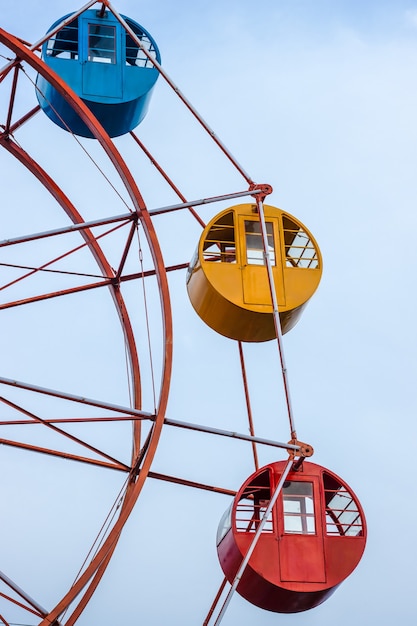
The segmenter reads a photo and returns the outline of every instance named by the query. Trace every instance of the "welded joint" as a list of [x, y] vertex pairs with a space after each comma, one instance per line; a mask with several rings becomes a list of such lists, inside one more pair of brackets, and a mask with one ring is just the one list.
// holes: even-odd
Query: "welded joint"
[[252, 195], [254, 196], [252, 197], [259, 199], [263, 202], [266, 196], [272, 194], [273, 190], [272, 186], [268, 184], [251, 184], [249, 188], [249, 191], [256, 191], [256, 193]]
[[120, 277], [114, 268], [112, 268], [115, 273], [115, 275], [109, 279], [112, 286], [115, 290], [119, 290], [120, 288]]
[[301, 457], [306, 458], [310, 457], [314, 454], [314, 450], [311, 445], [293, 438], [287, 443], [293, 446], [298, 446], [297, 450], [291, 449], [293, 448], [287, 450], [287, 451], [291, 458], [297, 457]]

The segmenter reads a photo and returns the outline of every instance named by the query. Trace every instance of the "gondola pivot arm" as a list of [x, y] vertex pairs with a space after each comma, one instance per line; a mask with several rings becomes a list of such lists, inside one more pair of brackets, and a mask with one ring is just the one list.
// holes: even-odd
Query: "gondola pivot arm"
[[266, 196], [272, 194], [273, 190], [272, 186], [268, 184], [254, 184], [254, 183], [249, 187], [249, 191], [253, 191], [257, 192], [253, 194], [253, 197], [258, 198], [263, 202]]
[[287, 450], [288, 454], [293, 458], [297, 457], [302, 458], [306, 458], [311, 457], [314, 453], [313, 447], [309, 444], [300, 441], [294, 438], [287, 442], [293, 446], [299, 446], [299, 450], [289, 449]]

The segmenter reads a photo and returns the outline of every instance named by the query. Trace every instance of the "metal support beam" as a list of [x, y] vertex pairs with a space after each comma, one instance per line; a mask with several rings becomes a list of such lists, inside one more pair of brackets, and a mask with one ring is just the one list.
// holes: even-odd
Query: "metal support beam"
[[248, 550], [234, 579], [231, 587], [214, 624], [214, 626], [218, 626], [220, 624], [229, 605], [232, 597], [243, 575], [259, 539], [266, 522], [268, 519], [286, 479], [291, 469], [293, 462], [292, 458], [290, 457], [287, 462], [280, 480], [275, 490], [267, 508], [261, 520]]
[[[0, 383], [5, 385], [30, 391], [86, 405], [104, 409], [131, 416], [132, 421], [137, 420], [146, 420], [155, 421], [156, 417], [155, 414], [132, 408], [120, 405], [104, 402], [100, 400], [89, 398], [38, 386], [4, 377], [0, 377]], [[298, 445], [261, 438], [239, 433], [181, 421], [165, 418], [164, 424], [180, 428], [247, 441], [253, 443], [257, 443], [296, 452], [300, 451], [301, 447]]]

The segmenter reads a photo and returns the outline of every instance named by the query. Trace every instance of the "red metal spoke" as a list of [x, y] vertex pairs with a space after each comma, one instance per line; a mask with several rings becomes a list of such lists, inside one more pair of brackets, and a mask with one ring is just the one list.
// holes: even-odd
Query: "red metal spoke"
[[[98, 240], [105, 236], [114, 232], [119, 228], [125, 225], [130, 221], [137, 220], [137, 215], [131, 213], [127, 213], [107, 218], [102, 218], [97, 220], [86, 222], [72, 224], [69, 226], [40, 233], [29, 234], [23, 236], [0, 241], [0, 248], [41, 239], [58, 235], [70, 233], [78, 231], [87, 230], [95, 227], [120, 222], [124, 223], [97, 236], [95, 240]], [[82, 246], [74, 248], [74, 252], [85, 246], [89, 243], [85, 242]], [[1, 142], [1, 135], [0, 137], [0, 144]]]
[[209, 623], [219, 602], [223, 592], [228, 582], [226, 577], [225, 577], [222, 582], [217, 593], [215, 598], [213, 602], [203, 623], [203, 626], [208, 626]]
[[116, 547], [115, 542], [110, 548], [110, 549], [104, 560], [98, 568], [91, 582], [84, 593], [82, 597], [79, 601], [74, 611], [66, 621], [66, 626], [73, 626], [76, 622], [87, 605], [104, 574]]
[[[109, 417], [93, 417], [61, 418], [43, 419], [43, 423], [47, 424], [74, 424], [95, 423], [116, 422], [131, 421], [139, 419], [143, 419], [143, 417], [129, 416], [113, 416]], [[20, 425], [31, 426], [37, 426], [41, 425], [40, 422], [31, 420], [4, 420], [0, 422], [0, 426], [13, 426]]]
[[17, 283], [22, 281], [36, 273], [41, 272], [48, 274], [56, 274], [64, 276], [76, 276], [80, 278], [101, 278], [100, 274], [96, 274], [63, 270], [51, 269], [47, 267], [50, 264], [55, 262], [55, 260], [47, 263], [43, 266], [37, 267], [8, 263], [0, 263], [0, 267], [4, 267], [23, 270], [30, 270], [25, 275], [0, 287], [1, 291]]
[[236, 491], [214, 486], [196, 482], [181, 478], [166, 475], [151, 471], [149, 473], [149, 477], [158, 480], [171, 483], [178, 484], [189, 487], [212, 492], [230, 496], [234, 497], [236, 495]]
[[[187, 203], [185, 196], [181, 193], [179, 189], [165, 171], [147, 149], [141, 140], [137, 136], [132, 130], [130, 134], [141, 149], [151, 162], [152, 164], [182, 201], [183, 203]], [[205, 224], [193, 207], [194, 206], [189, 206], [188, 208], [191, 213], [204, 229]]]
[[[0, 593], [0, 597], [1, 597], [22, 609], [38, 617], [42, 618], [46, 613], [41, 613], [38, 611], [31, 608], [8, 595], [1, 592]], [[4, 624], [8, 624], [1, 615], [0, 614], [0, 618], [2, 618]]]
[[19, 128], [29, 120], [36, 114], [40, 111], [40, 106], [38, 105], [32, 109], [18, 120], [12, 125], [11, 126], [9, 130], [10, 135], [11, 135]]
[[[144, 277], [154, 276], [157, 274], [155, 270], [150, 270], [148, 271], [135, 273], [119, 277], [118, 282], [115, 278], [109, 279], [104, 279], [97, 283], [91, 283], [58, 291], [59, 292], [53, 292], [11, 302], [0, 304], [0, 310], [12, 308], [19, 306], [26, 305], [54, 298], [59, 297], [103, 287], [108, 287], [114, 285], [116, 282], [122, 283]], [[167, 272], [188, 268], [189, 264], [185, 263], [165, 268]]]
[[[249, 429], [251, 436], [255, 437], [253, 418], [249, 392], [244, 356], [242, 342], [238, 340], [238, 345], [240, 360], [242, 375], [242, 379], [244, 388], [245, 398], [247, 409], [248, 419], [249, 425]], [[255, 441], [252, 444], [253, 455], [254, 459], [255, 469], [258, 469], [259, 466], [257, 450]]]
[[131, 226], [125, 246], [120, 262], [119, 267], [116, 273], [116, 279], [118, 280], [121, 276], [125, 264], [127, 259], [127, 257], [131, 247], [134, 235], [136, 231], [136, 222]]
[[[13, 581], [7, 576], [6, 576], [4, 572], [0, 571], [0, 580], [15, 593], [20, 597], [29, 605], [35, 610], [35, 614], [41, 617], [45, 616], [47, 613], [46, 609], [45, 609], [25, 592]], [[31, 611], [27, 606], [23, 605], [26, 610]]]
[[15, 101], [17, 84], [19, 73], [19, 66], [14, 67], [14, 72], [12, 86], [8, 112], [7, 114], [7, 118], [5, 126], [5, 134], [9, 134], [10, 129], [10, 125]]
[[[61, 452], [57, 450], [45, 448], [31, 444], [27, 444], [20, 442], [0, 438], [0, 444], [10, 447], [27, 450], [28, 451], [35, 452], [47, 455], [83, 463], [108, 469], [126, 472], [132, 471], [130, 467], [119, 462], [111, 463], [80, 456], [65, 452]], [[104, 457], [108, 455], [102, 453]]]
[[138, 37], [136, 33], [130, 27], [124, 19], [115, 9], [108, 0], [106, 0], [106, 4], [110, 10], [123, 26], [127, 33], [131, 36], [133, 40], [143, 53], [156, 68], [160, 74], [189, 111], [226, 157], [247, 182], [249, 185], [253, 185], [254, 181], [238, 162], [225, 145], [210, 127], [191, 103], [180, 90], [164, 69], [158, 62], [149, 52]]
[[[18, 283], [38, 272], [42, 272], [55, 273], [65, 275], [71, 275], [80, 277], [101, 278], [101, 276], [99, 275], [50, 269], [49, 266], [88, 246], [86, 242], [60, 255], [38, 267], [31, 267], [4, 263], [0, 263], [0, 266], [7, 267], [12, 267], [18, 269], [23, 269], [30, 270], [27, 273], [0, 287], [0, 291], [4, 290], [9, 287]], [[29, 236], [22, 238], [0, 242], [0, 247], [4, 247], [10, 245], [23, 242], [37, 240], [47, 236], [51, 236], [51, 233], [38, 236]], [[96, 237], [96, 241], [114, 232], [123, 227], [125, 223], [119, 224], [115, 227]], [[71, 226], [70, 229], [65, 229], [65, 233], [71, 231]]]
[[104, 279], [97, 283], [88, 283], [90, 284], [70, 288], [54, 292], [42, 294], [28, 298], [5, 303], [0, 305], [0, 310], [3, 310], [30, 304], [68, 295], [94, 289], [101, 287], [108, 287], [114, 285], [114, 279]]
[[113, 463], [122, 466], [126, 468], [126, 466], [116, 459], [79, 438], [74, 436], [51, 423], [46, 422], [40, 417], [26, 410], [3, 397], [0, 397], [0, 401], [17, 411], [26, 415], [45, 427], [79, 445], [86, 448], [92, 452], [107, 459]]
[[[99, 550], [80, 577], [51, 612], [41, 621], [44, 626], [54, 624], [63, 612], [76, 601], [82, 611], [83, 601], [79, 598], [83, 592], [90, 593], [96, 588], [101, 570], [107, 565], [107, 557], [113, 550], [146, 480], [155, 454], [164, 422], [171, 376], [172, 362], [172, 322], [167, 277], [159, 244], [153, 225], [135, 181], [112, 141], [88, 108], [62, 80], [16, 38], [0, 29], [0, 41], [10, 49], [24, 62], [28, 62], [33, 69], [44, 77], [73, 108], [101, 145], [125, 186], [138, 216], [143, 226], [153, 261], [159, 288], [163, 331], [162, 342], [163, 347], [161, 381], [157, 409], [149, 439], [149, 444], [143, 457], [140, 454], [140, 420], [134, 420], [133, 450], [132, 457], [135, 467], [137, 459], [141, 459], [136, 471], [128, 485], [119, 515]], [[135, 340], [128, 313], [117, 284], [110, 283], [109, 287], [120, 319], [126, 342], [128, 358], [132, 379], [134, 413], [138, 416], [145, 415], [139, 409], [141, 402], [139, 366]], [[2, 145], [18, 159], [45, 187], [74, 222], [79, 223], [83, 221], [79, 213], [48, 174], [22, 150], [12, 142], [3, 141]], [[104, 254], [90, 230], [83, 230], [82, 234], [105, 277], [114, 275]], [[126, 406], [121, 413], [126, 414]], [[44, 37], [51, 37], [51, 32]]]
[[4, 80], [13, 69], [15, 67], [19, 64], [19, 60], [17, 59], [10, 59], [8, 64], [0, 70], [0, 84]]

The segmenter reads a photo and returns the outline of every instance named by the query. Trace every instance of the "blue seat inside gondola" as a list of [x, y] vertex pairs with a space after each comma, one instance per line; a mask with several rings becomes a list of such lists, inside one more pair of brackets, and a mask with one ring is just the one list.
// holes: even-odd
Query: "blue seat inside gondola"
[[[149, 33], [140, 25], [131, 19], [123, 16], [134, 36], [126, 30], [123, 24], [109, 11], [88, 10], [72, 20], [70, 14], [55, 22], [49, 30], [53, 32], [58, 25], [64, 25], [46, 41], [42, 49], [42, 57], [46, 64], [60, 76], [86, 104], [111, 136], [119, 136], [132, 130], [145, 118], [153, 88], [159, 74], [151, 59], [160, 63], [160, 55], [157, 45]], [[67, 102], [43, 76], [37, 75], [37, 95], [41, 108], [52, 121], [61, 127], [82, 136], [93, 137], [92, 133]]]

